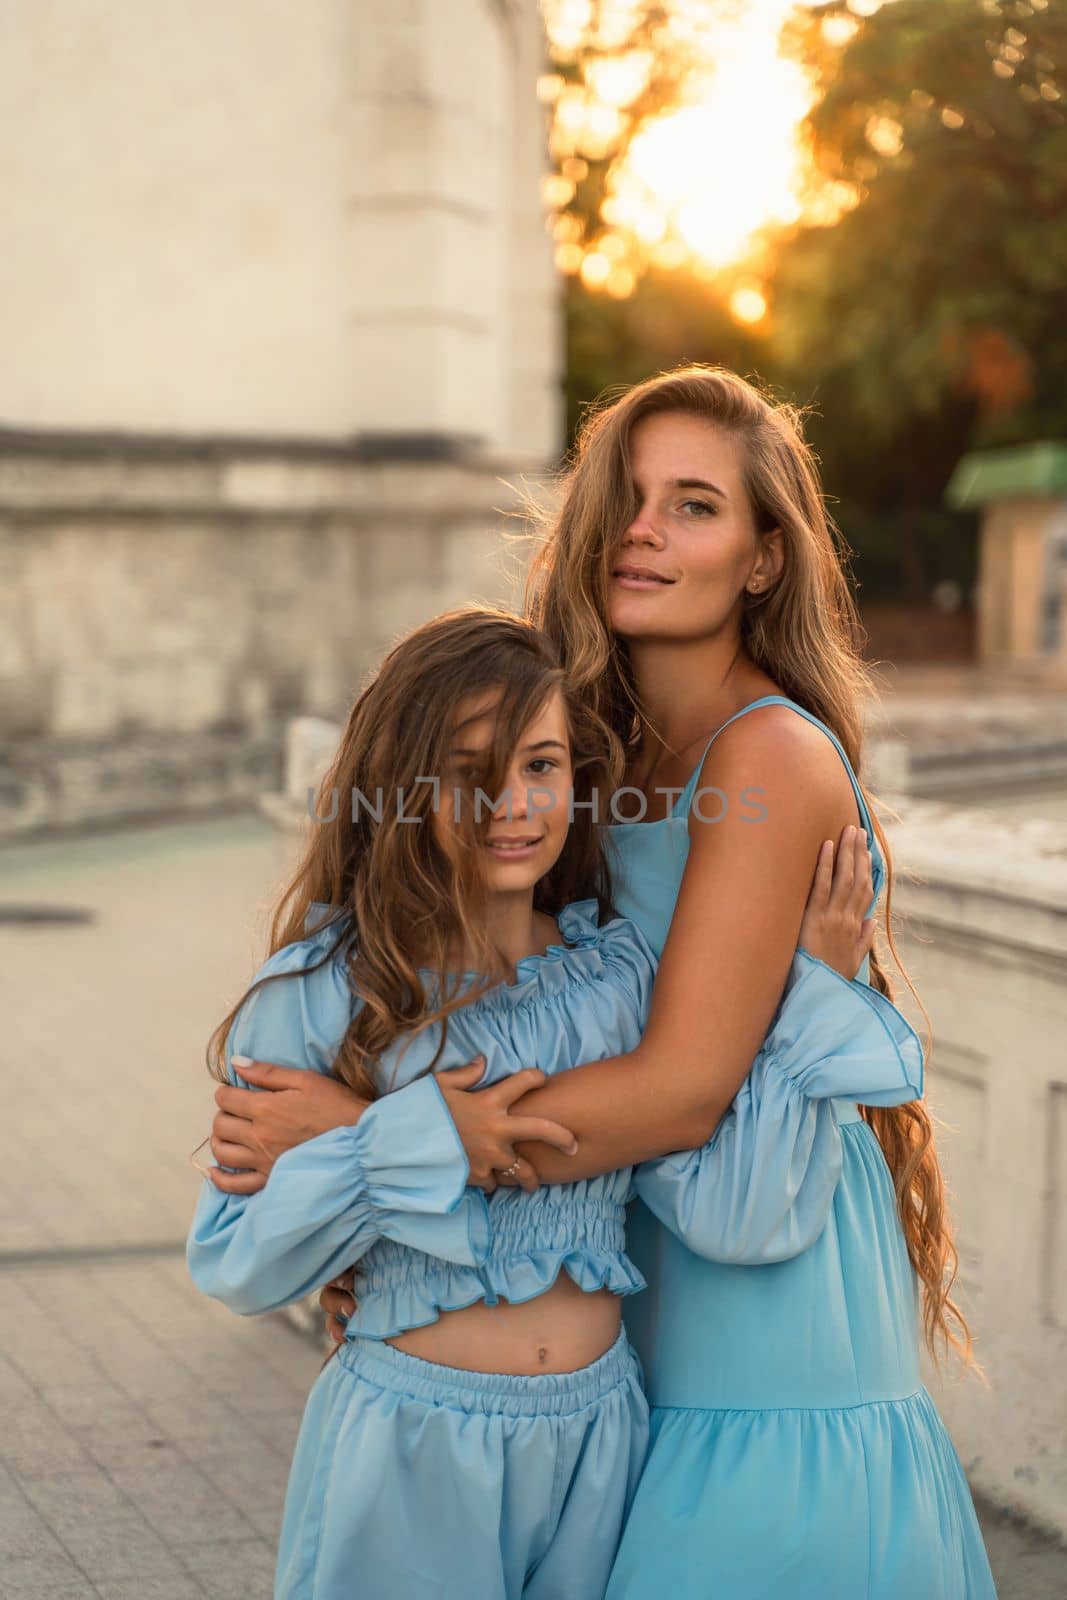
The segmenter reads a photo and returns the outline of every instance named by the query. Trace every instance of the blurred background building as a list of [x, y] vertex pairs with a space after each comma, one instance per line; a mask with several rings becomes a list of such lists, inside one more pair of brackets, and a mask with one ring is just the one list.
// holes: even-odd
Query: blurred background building
[[4, 166], [4, 247], [0, 261], [0, 510], [4, 532], [0, 833], [249, 800], [277, 771], [286, 718], [299, 711], [339, 712], [389, 641], [414, 621], [475, 594], [505, 597], [498, 531], [523, 475], [556, 457], [561, 431], [559, 297], [539, 200], [545, 121], [535, 93], [544, 43], [535, 4], [401, 0], [381, 11], [345, 0], [305, 8], [238, 3], [171, 10], [124, 0], [74, 7], [18, 3], [5, 11], [1, 96], [18, 141]]
[[[169, 1597], [253, 1592], [249, 1571], [266, 1573], [292, 1430], [316, 1359], [288, 1331], [253, 1334], [192, 1296], [178, 1260], [198, 1181], [183, 1156], [208, 1129], [203, 1042], [258, 960], [269, 898], [293, 857], [306, 801], [360, 682], [398, 633], [464, 599], [517, 600], [525, 557], [521, 520], [596, 394], [687, 359], [726, 363], [806, 408], [883, 690], [867, 709], [866, 770], [894, 846], [899, 947], [933, 1024], [929, 1088], [960, 1231], [962, 1293], [990, 1385], [931, 1376], [982, 1504], [1004, 1600], [1063, 1594], [1067, 1576], [1067, 1087], [1067, 16], [1055, 0], [588, 0], [313, 0], [313, 4], [10, 0], [0, 19], [0, 103], [9, 129], [0, 220], [0, 972], [11, 1099], [0, 1165], [1, 1374], [12, 1397], [0, 1464], [18, 1485], [20, 1592], [91, 1595], [153, 1579]], [[273, 1364], [258, 1414], [232, 1393], [237, 1350]]]

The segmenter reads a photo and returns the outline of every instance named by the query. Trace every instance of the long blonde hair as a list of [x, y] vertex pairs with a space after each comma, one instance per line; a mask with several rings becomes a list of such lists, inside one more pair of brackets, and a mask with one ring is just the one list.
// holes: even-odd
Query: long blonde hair
[[[496, 694], [492, 744], [477, 764], [476, 783], [490, 796], [500, 794], [512, 752], [524, 729], [557, 688], [563, 694], [574, 770], [574, 817], [558, 860], [534, 888], [534, 907], [554, 916], [573, 900], [596, 898], [602, 921], [612, 912], [610, 875], [589, 810], [590, 796], [605, 783], [610, 736], [599, 720], [569, 688], [552, 642], [530, 623], [503, 610], [471, 605], [422, 624], [393, 647], [353, 706], [333, 761], [318, 790], [315, 819], [302, 861], [273, 909], [269, 941], [271, 954], [311, 933], [336, 929], [336, 937], [310, 972], [341, 954], [353, 994], [361, 1000], [331, 1068], [333, 1075], [370, 1100], [382, 1092], [371, 1066], [398, 1038], [443, 1020], [440, 1045], [428, 1070], [437, 1064], [447, 1040], [447, 1016], [492, 985], [503, 964], [486, 931], [487, 884], [480, 849], [492, 820], [488, 809], [461, 802], [455, 828], [456, 856], [442, 850], [430, 824], [434, 804], [447, 804], [443, 779], [437, 791], [428, 780], [445, 772], [457, 705], [468, 695]], [[208, 1042], [208, 1064], [214, 1076], [226, 1082], [226, 1041], [238, 1011], [255, 988], [294, 976], [284, 972], [260, 979], [227, 1014]], [[484, 979], [479, 986], [450, 988], [446, 981], [450, 951], [467, 948]], [[305, 927], [316, 903], [329, 908], [312, 929]]]
[[[636, 747], [643, 717], [625, 641], [613, 635], [608, 622], [608, 584], [618, 541], [638, 510], [630, 463], [630, 439], [636, 423], [652, 414], [687, 413], [711, 421], [740, 441], [744, 478], [759, 533], [782, 529], [785, 562], [778, 579], [756, 597], [746, 593], [740, 641], [749, 658], [791, 698], [833, 729], [856, 772], [861, 765], [861, 702], [871, 691], [870, 672], [859, 653], [862, 631], [845, 567], [848, 550], [827, 513], [813, 453], [803, 438], [801, 413], [787, 404], [774, 403], [741, 377], [721, 367], [689, 366], [653, 378], [587, 411], [563, 478], [561, 507], [529, 570], [526, 615], [553, 640], [571, 683], [613, 737], [612, 770]], [[923, 1286], [923, 1331], [934, 1356], [949, 1346], [971, 1361], [971, 1337], [965, 1318], [950, 1296], [958, 1263], [945, 1203], [945, 1189], [927, 1108], [921, 1100], [893, 1108], [861, 1108], [878, 1139], [893, 1177], [910, 1258]], [[896, 948], [891, 924], [892, 866], [884, 829], [870, 813], [886, 866], [885, 935], [893, 959], [930, 1025]], [[892, 999], [893, 988], [875, 951], [870, 952], [871, 985]]]

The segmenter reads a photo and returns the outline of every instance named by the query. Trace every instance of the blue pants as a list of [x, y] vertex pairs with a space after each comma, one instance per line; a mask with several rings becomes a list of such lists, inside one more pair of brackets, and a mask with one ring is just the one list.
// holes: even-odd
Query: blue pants
[[275, 1585], [276, 1600], [470, 1600], [601, 1600], [647, 1447], [648, 1415], [637, 1359], [623, 1334], [599, 1360], [574, 1372], [527, 1377], [466, 1371], [425, 1362], [378, 1341], [354, 1338], [327, 1365], [311, 1390], [296, 1447], [285, 1504]]

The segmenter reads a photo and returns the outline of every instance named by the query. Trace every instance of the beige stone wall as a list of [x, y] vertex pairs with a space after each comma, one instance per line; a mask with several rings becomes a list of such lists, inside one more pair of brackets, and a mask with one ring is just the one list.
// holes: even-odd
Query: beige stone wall
[[320, 453], [304, 459], [229, 451], [111, 455], [68, 449], [0, 454], [0, 834], [248, 800], [279, 783], [285, 723], [298, 712], [343, 717], [363, 676], [397, 635], [441, 610], [470, 601], [516, 604], [524, 553], [503, 536], [522, 537], [514, 515], [523, 486], [482, 464], [356, 463]]
[[[1052, 824], [1013, 824], [977, 813], [954, 813], [944, 806], [911, 803], [890, 835], [899, 874], [893, 897], [902, 956], [931, 1018], [934, 1042], [927, 1087], [958, 1230], [961, 1297], [989, 1384], [930, 1369], [930, 1381], [972, 1482], [994, 1502], [1067, 1534], [1067, 1394], [1063, 1382], [1067, 1353], [1067, 833]], [[899, 1001], [922, 1032], [922, 1021], [901, 985]]]
[[538, 192], [545, 123], [534, 93], [542, 46], [536, 0], [389, 0], [314, 0], [299, 7], [276, 0], [189, 0], [179, 7], [150, 0], [9, 0], [0, 61], [0, 121], [19, 135], [5, 150], [0, 247], [0, 428], [340, 438], [369, 431], [460, 434], [512, 459], [543, 459], [558, 447], [560, 411], [554, 277]]
[[522, 477], [556, 460], [563, 434], [558, 290], [540, 196], [547, 130], [535, 88], [544, 53], [538, 0], [313, 0], [302, 6], [255, 0], [163, 6], [158, 0], [10, 0], [0, 55], [0, 119], [20, 134], [3, 156], [0, 283], [0, 833], [248, 800], [278, 779], [286, 720], [297, 713], [342, 716], [363, 673], [401, 631], [465, 599], [514, 599], [514, 558], [503, 537]]

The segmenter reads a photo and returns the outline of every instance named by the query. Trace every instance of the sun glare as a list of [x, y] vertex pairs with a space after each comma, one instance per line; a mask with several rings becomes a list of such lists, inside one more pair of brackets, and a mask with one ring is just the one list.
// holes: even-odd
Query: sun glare
[[[654, 49], [633, 47], [635, 21], [645, 10], [642, 0], [543, 0], [549, 37], [559, 60], [588, 46], [588, 55], [577, 78], [552, 71], [542, 78], [539, 93], [553, 107], [552, 146], [557, 172], [545, 182], [545, 200], [560, 212], [553, 224], [559, 270], [580, 276], [586, 287], [623, 297], [650, 262], [673, 268], [688, 263], [706, 278], [725, 273], [727, 301], [738, 320], [757, 324], [768, 312], [753, 299], [763, 230], [793, 223], [803, 214], [822, 222], [855, 201], [855, 195], [821, 195], [822, 216], [804, 199], [807, 161], [801, 131], [815, 92], [803, 67], [780, 52], [782, 26], [803, 0], [669, 0], [660, 39], [684, 51], [685, 67], [674, 104], [641, 124], [614, 160], [621, 134], [631, 127], [633, 105], [646, 90], [657, 59]], [[598, 213], [584, 226], [566, 211], [591, 162], [608, 162]], [[882, 0], [848, 0], [852, 15], [829, 19], [829, 42], [843, 44], [858, 24], [855, 19], [876, 9]], [[892, 129], [879, 130], [888, 143]]]
[[788, 0], [755, 0], [737, 22], [724, 22], [714, 35], [714, 68], [704, 81], [691, 84], [692, 101], [661, 116], [636, 135], [613, 188], [621, 199], [632, 189], [636, 207], [656, 215], [660, 233], [675, 232], [695, 255], [712, 266], [724, 266], [742, 257], [757, 231], [769, 223], [788, 224], [799, 216], [798, 180], [802, 159], [797, 130], [811, 103], [811, 90], [800, 67], [778, 55], [778, 30], [790, 7]]

